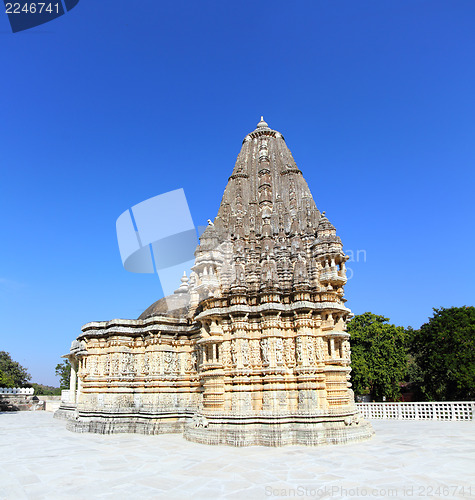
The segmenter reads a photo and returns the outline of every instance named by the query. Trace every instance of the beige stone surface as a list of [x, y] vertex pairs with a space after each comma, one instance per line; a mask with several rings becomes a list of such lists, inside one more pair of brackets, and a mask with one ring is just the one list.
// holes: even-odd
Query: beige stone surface
[[423, 498], [442, 499], [475, 497], [475, 424], [470, 422], [396, 421], [372, 421], [377, 433], [371, 440], [356, 444], [315, 447], [291, 446], [278, 448], [260, 447], [237, 448], [208, 446], [190, 442], [175, 434], [148, 436], [133, 434], [100, 435], [71, 433], [66, 430], [64, 422], [55, 419], [47, 412], [0, 413], [0, 500], [36, 499], [40, 500], [105, 499], [209, 500], [213, 499], [260, 500], [278, 498], [326, 499], [367, 498]]

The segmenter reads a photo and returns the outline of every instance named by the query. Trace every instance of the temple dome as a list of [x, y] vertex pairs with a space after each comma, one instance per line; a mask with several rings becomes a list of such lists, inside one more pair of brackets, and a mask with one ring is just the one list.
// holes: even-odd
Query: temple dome
[[150, 306], [140, 315], [138, 319], [146, 319], [153, 316], [163, 316], [177, 318], [182, 318], [186, 317], [189, 311], [190, 296], [189, 293], [189, 281], [185, 271], [181, 279], [181, 284], [177, 290], [175, 290], [174, 294], [159, 299]]
[[180, 294], [174, 294], [160, 299], [155, 302], [146, 309], [137, 319], [142, 320], [155, 316], [163, 316], [175, 318], [184, 318], [188, 315], [189, 307], [186, 302], [182, 300]]

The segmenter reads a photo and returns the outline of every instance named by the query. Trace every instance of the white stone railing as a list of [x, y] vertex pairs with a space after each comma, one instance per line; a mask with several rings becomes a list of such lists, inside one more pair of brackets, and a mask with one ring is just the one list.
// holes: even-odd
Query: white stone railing
[[0, 388], [0, 394], [9, 394], [28, 395], [33, 395], [34, 393], [34, 388]]
[[355, 403], [363, 417], [369, 419], [386, 419], [409, 420], [470, 420], [475, 421], [475, 402], [467, 401], [469, 402], [404, 402], [400, 403], [394, 402], [368, 403]]

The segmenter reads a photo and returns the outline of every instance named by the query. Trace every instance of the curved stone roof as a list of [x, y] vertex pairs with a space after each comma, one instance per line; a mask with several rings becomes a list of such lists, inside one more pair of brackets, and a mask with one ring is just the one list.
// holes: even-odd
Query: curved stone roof
[[174, 294], [160, 299], [155, 302], [146, 309], [138, 318], [142, 320], [154, 316], [162, 316], [178, 318], [184, 318], [187, 316], [189, 309], [189, 300], [184, 300], [183, 295], [185, 294]]

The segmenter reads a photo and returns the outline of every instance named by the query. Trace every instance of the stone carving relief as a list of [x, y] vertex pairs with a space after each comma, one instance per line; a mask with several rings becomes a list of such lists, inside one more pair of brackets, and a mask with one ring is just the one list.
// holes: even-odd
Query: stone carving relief
[[165, 351], [164, 356], [165, 374], [176, 374], [177, 370], [177, 353], [175, 352], [169, 351]]
[[303, 354], [304, 346], [302, 337], [296, 337], [295, 342], [296, 347], [296, 351], [297, 363], [301, 365], [302, 364], [304, 364], [304, 352]]
[[343, 358], [349, 361], [351, 361], [351, 352], [350, 343], [348, 340], [344, 340], [342, 344]]
[[88, 357], [89, 358], [88, 367], [88, 371], [90, 375], [97, 375], [98, 373], [98, 368], [97, 357], [93, 355]]
[[307, 348], [308, 364], [310, 365], [314, 365], [315, 363], [315, 349], [314, 338], [310, 336], [307, 340]]
[[150, 371], [150, 355], [147, 351], [144, 355], [143, 360], [143, 373], [146, 375], [148, 375]]
[[234, 393], [233, 392], [231, 404], [233, 412], [237, 413], [248, 412], [252, 410], [252, 396], [250, 393], [242, 392]]
[[128, 408], [133, 406], [133, 395], [129, 394], [121, 394], [116, 397], [115, 404], [120, 407], [123, 408]]
[[136, 361], [136, 374], [140, 376], [144, 375], [144, 353], [139, 353], [135, 355]]
[[243, 410], [246, 411], [251, 411], [252, 409], [252, 395], [249, 393], [243, 393]]
[[285, 339], [285, 351], [284, 349], [285, 357], [285, 362], [287, 366], [294, 366], [295, 364], [295, 349], [294, 342], [292, 338], [289, 338]]
[[116, 353], [112, 355], [111, 366], [111, 374], [115, 376], [117, 376], [119, 373], [119, 369], [120, 363], [119, 354]]
[[121, 358], [121, 375], [126, 376], [130, 375], [134, 373], [134, 365], [133, 354], [129, 353], [122, 353]]
[[242, 362], [244, 366], [248, 366], [249, 364], [249, 348], [248, 341], [245, 339], [241, 339], [241, 350]]
[[111, 354], [106, 354], [105, 359], [104, 369], [104, 373], [106, 376], [110, 376], [111, 372]]
[[251, 365], [255, 366], [259, 366], [261, 362], [261, 354], [258, 340], [251, 340], [250, 343], [250, 353]]
[[269, 341], [266, 337], [265, 339], [261, 339], [260, 344], [261, 345], [262, 359], [264, 364], [269, 364], [269, 357], [270, 359], [269, 352]]
[[197, 370], [197, 355], [195, 351], [190, 351], [192, 352], [186, 353], [185, 371], [189, 373]]
[[230, 346], [230, 342], [226, 341], [221, 344], [221, 351], [220, 351], [222, 363], [224, 367], [228, 367], [231, 366], [232, 359], [231, 358]]
[[277, 394], [277, 399], [279, 403], [280, 406], [286, 406], [287, 404], [287, 396], [285, 391], [279, 391]]
[[207, 428], [209, 424], [207, 419], [204, 416], [200, 415], [194, 415], [193, 419], [192, 420], [192, 425], [197, 428]]
[[325, 355], [324, 344], [323, 340], [321, 337], [317, 337], [316, 340], [316, 357], [318, 361], [322, 361], [325, 359]]
[[155, 375], [160, 373], [160, 360], [161, 354], [160, 352], [152, 351], [150, 354], [149, 360], [150, 368], [150, 373], [155, 374]]
[[103, 355], [98, 355], [96, 359], [97, 359], [97, 375], [99, 376], [103, 376], [104, 374], [104, 360], [105, 356]]
[[235, 339], [231, 344], [231, 352], [232, 362], [234, 366], [238, 366], [238, 350], [237, 342]]
[[284, 355], [283, 357], [284, 351], [284, 346], [283, 339], [278, 337], [275, 341], [275, 345], [276, 363], [281, 366], [284, 362]]

